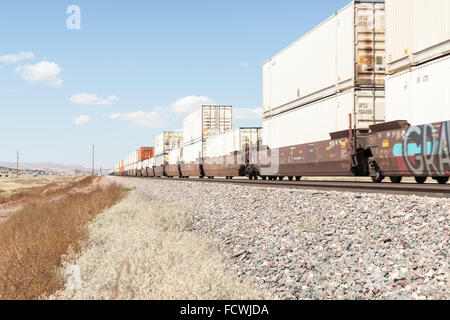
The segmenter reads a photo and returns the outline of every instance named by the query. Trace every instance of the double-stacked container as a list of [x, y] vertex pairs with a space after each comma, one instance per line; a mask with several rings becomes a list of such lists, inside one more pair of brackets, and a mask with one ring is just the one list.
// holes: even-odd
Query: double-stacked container
[[352, 114], [352, 127], [363, 131], [369, 129], [369, 125], [385, 121], [385, 100], [384, 83], [386, 62], [385, 55], [385, 18], [384, 3], [380, 2], [354, 1], [263, 64], [263, 124], [264, 142], [272, 149], [330, 139], [330, 133], [349, 129], [349, 114]]
[[[168, 160], [169, 152], [173, 150], [181, 147], [183, 140], [183, 132], [179, 131], [165, 131], [157, 136], [155, 140], [155, 150], [156, 154], [155, 159], [155, 176], [159, 177], [163, 176], [168, 175], [166, 170], [169, 169], [171, 174], [175, 168], [172, 167], [168, 168]], [[178, 166], [175, 170], [178, 172]]]
[[180, 163], [181, 165], [181, 152], [182, 148], [181, 147], [177, 147], [169, 152], [168, 155], [168, 161], [166, 167], [166, 173], [168, 177], [174, 177], [181, 176]]
[[188, 116], [184, 119], [183, 132], [183, 146], [180, 157], [182, 161], [180, 167], [182, 176], [205, 176], [202, 166], [203, 156], [205, 150], [207, 138], [209, 138], [232, 130], [232, 106], [214, 105], [204, 105]]
[[450, 120], [450, 0], [386, 0], [386, 11], [387, 27], [386, 31], [387, 69], [389, 75], [386, 79], [386, 121], [406, 120], [413, 126]]
[[203, 157], [203, 169], [206, 176], [214, 177], [215, 176], [225, 177], [242, 176], [246, 174], [245, 170], [248, 165], [256, 165], [256, 163], [251, 163], [252, 157], [250, 156], [251, 152], [258, 152], [260, 143], [262, 138], [262, 128], [241, 128], [212, 137], [206, 140], [206, 145]]

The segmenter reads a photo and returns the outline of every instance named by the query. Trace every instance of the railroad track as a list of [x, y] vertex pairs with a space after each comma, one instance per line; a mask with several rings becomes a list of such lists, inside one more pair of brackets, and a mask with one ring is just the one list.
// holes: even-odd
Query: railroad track
[[396, 184], [392, 183], [379, 183], [353, 182], [331, 181], [286, 181], [250, 180], [240, 179], [228, 180], [223, 178], [207, 179], [192, 178], [188, 179], [174, 178], [159, 178], [141, 177], [151, 179], [161, 179], [171, 181], [185, 181], [211, 183], [224, 183], [262, 187], [260, 186], [294, 188], [319, 190], [338, 191], [356, 192], [397, 194], [412, 195], [427, 196], [443, 198], [450, 198], [450, 185], [405, 183]]

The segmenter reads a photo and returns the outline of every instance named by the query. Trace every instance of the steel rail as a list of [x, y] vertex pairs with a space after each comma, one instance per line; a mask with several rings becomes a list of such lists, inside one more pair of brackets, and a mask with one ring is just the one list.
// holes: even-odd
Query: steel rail
[[155, 177], [135, 177], [137, 178], [158, 179], [156, 180], [173, 181], [201, 182], [210, 183], [224, 183], [260, 187], [278, 187], [291, 188], [316, 189], [332, 191], [351, 192], [378, 193], [397, 194], [427, 196], [443, 198], [450, 198], [450, 184], [442, 185], [437, 184], [393, 183], [379, 183], [357, 182], [329, 181], [295, 181], [279, 180], [275, 181], [267, 180], [261, 180], [229, 179], [220, 178], [210, 179], [206, 178], [202, 179], [196, 178], [171, 178], [163, 177], [159, 178]]

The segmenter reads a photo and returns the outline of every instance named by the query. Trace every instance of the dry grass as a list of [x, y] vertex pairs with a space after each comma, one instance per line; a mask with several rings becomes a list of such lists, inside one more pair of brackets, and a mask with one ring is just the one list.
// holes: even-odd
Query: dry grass
[[[33, 191], [25, 195], [29, 197], [40, 197], [40, 201], [26, 203], [24, 207], [5, 222], [0, 224], [0, 299], [37, 299], [45, 295], [51, 294], [64, 287], [64, 281], [56, 271], [61, 262], [61, 257], [71, 248], [75, 251], [80, 250], [80, 241], [87, 236], [86, 224], [98, 214], [118, 201], [124, 194], [122, 187], [112, 184], [104, 188], [98, 187], [88, 193], [69, 194], [69, 186], [60, 191], [65, 195], [56, 201], [42, 201], [43, 196]], [[86, 186], [94, 180], [90, 178], [70, 186], [75, 187], [80, 184]], [[55, 195], [56, 191], [45, 196]]]
[[[260, 299], [266, 297], [247, 281], [241, 281], [236, 274], [226, 268], [225, 262], [217, 247], [213, 246], [210, 239], [190, 231], [190, 224], [187, 211], [181, 207], [173, 205], [159, 207], [148, 201], [140, 199], [133, 192], [128, 197], [112, 208], [99, 215], [89, 226], [89, 239], [81, 253], [77, 255], [71, 254], [66, 257], [61, 273], [68, 280], [66, 289], [50, 298], [55, 299], [192, 299]], [[71, 288], [69, 280], [73, 279], [73, 269], [81, 271], [81, 284]]]
[[11, 202], [27, 202], [42, 201], [47, 199], [52, 196], [57, 196], [66, 195], [75, 187], [82, 188], [92, 184], [97, 177], [89, 176], [81, 180], [69, 181], [71, 182], [66, 181], [62, 183], [60, 182], [53, 182], [49, 184], [43, 186], [27, 188], [22, 188], [14, 193], [0, 195], [0, 204], [3, 204]]
[[48, 185], [52, 183], [56, 183], [60, 185], [64, 185], [65, 183], [69, 183], [78, 181], [82, 179], [82, 177], [66, 176], [40, 176], [36, 177], [26, 176], [17, 178], [15, 177], [3, 178], [5, 177], [0, 177], [0, 189], [4, 190], [8, 194], [19, 192], [22, 190], [31, 188], [36, 187], [40, 187]]

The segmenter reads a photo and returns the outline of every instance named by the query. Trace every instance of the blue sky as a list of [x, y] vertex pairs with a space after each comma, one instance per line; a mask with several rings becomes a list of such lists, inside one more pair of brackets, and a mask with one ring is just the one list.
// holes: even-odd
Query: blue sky
[[[162, 131], [182, 128], [182, 117], [201, 103], [212, 103], [234, 105], [235, 126], [261, 126], [260, 108], [262, 104], [262, 63], [348, 3], [350, 0], [278, 0], [234, 0], [222, 1], [204, 0], [165, 1], [81, 0], [77, 1], [49, 0], [43, 1], [3, 0], [0, 8], [0, 161], [15, 161], [16, 150], [21, 149], [21, 160], [25, 162], [49, 162], [90, 166], [91, 145], [96, 144], [96, 166], [111, 168], [113, 164], [141, 146], [152, 146], [156, 135]], [[81, 30], [69, 30], [65, 24], [70, 15], [65, 10], [71, 5], [77, 5], [81, 10]]]

